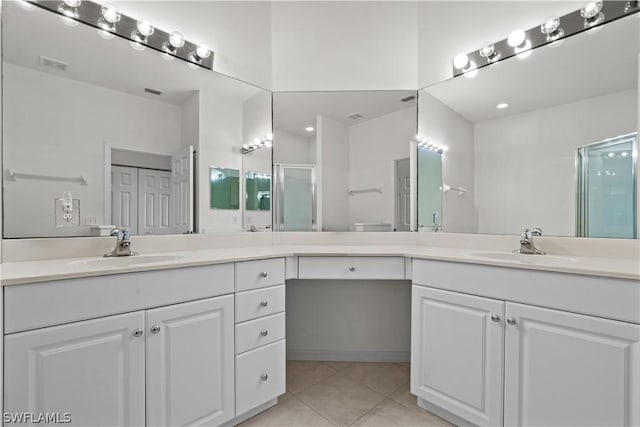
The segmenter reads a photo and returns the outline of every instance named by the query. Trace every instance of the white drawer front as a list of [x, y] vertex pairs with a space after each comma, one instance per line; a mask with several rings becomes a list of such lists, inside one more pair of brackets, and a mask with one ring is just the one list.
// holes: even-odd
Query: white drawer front
[[285, 280], [285, 258], [274, 258], [270, 259], [240, 262], [236, 262], [236, 291], [242, 291], [267, 287], [277, 285], [284, 284]]
[[236, 356], [236, 415], [240, 415], [286, 392], [286, 350], [285, 339], [267, 346]]
[[235, 347], [236, 355], [277, 341], [285, 338], [285, 312], [273, 315], [235, 325]]
[[405, 280], [405, 262], [404, 257], [359, 257], [341, 256], [339, 257], [299, 257], [298, 265], [299, 271], [298, 279], [372, 279], [401, 280]]
[[236, 293], [236, 309], [235, 313], [236, 319], [236, 323], [238, 323], [254, 319], [285, 311], [285, 286], [282, 285], [273, 287], [262, 289]]

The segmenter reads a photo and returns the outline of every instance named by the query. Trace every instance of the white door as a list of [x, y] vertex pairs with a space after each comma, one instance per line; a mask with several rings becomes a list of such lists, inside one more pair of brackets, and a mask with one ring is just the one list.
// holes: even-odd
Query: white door
[[614, 321], [571, 313], [512, 303], [506, 303], [506, 317], [516, 323], [506, 325], [505, 408], [505, 426], [640, 426], [640, 325]]
[[140, 168], [138, 172], [138, 234], [170, 234], [172, 230], [170, 226], [170, 208], [171, 188], [170, 183], [172, 175], [170, 171], [144, 169]]
[[138, 234], [138, 169], [133, 167], [116, 166], [112, 164], [111, 169], [111, 197], [112, 225], [119, 229], [126, 228], [130, 230], [132, 235]]
[[141, 311], [128, 314], [108, 317], [9, 335], [5, 336], [4, 372], [5, 378], [4, 411], [12, 413], [61, 413], [69, 413], [72, 426], [145, 426], [145, 343], [144, 336], [134, 336], [134, 330], [144, 328], [144, 315]]
[[171, 221], [172, 233], [189, 233], [194, 231], [193, 217], [194, 201], [194, 149], [192, 145], [184, 149], [179, 153], [172, 156], [171, 177], [171, 213], [170, 217]]
[[410, 231], [411, 221], [410, 209], [411, 201], [411, 188], [410, 165], [410, 161], [409, 157], [404, 159], [395, 160], [395, 231]]
[[213, 426], [221, 424], [234, 418], [234, 295], [220, 297], [175, 305], [147, 311], [147, 418], [149, 426]]
[[504, 328], [502, 320], [505, 302], [496, 300], [443, 291], [414, 285], [412, 289], [411, 393], [474, 424], [482, 426], [498, 426], [502, 424], [503, 356]]

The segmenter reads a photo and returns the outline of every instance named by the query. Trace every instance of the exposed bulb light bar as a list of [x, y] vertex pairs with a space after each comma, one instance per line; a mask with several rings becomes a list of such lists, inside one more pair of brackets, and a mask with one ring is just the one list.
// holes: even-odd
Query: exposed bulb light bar
[[434, 141], [427, 137], [416, 135], [414, 140], [417, 144], [419, 149], [424, 149], [435, 152], [439, 154], [443, 154], [443, 152], [447, 151], [448, 147], [444, 145]]
[[99, 35], [106, 39], [110, 39], [117, 35], [128, 40], [133, 48], [137, 50], [143, 50], [148, 47], [161, 53], [167, 59], [179, 58], [194, 66], [194, 68], [205, 68], [213, 71], [214, 53], [205, 44], [188, 41], [180, 32], [176, 31], [170, 33], [156, 28], [146, 21], [135, 19], [122, 13], [113, 4], [102, 4], [89, 0], [66, 0], [52, 1], [20, 0], [22, 6], [26, 8], [36, 7], [56, 13], [66, 25], [75, 26], [82, 23], [96, 28]]
[[269, 132], [264, 135], [264, 136], [260, 138], [256, 137], [251, 142], [243, 144], [241, 148], [242, 154], [247, 154], [256, 150], [263, 148], [268, 148], [272, 147], [273, 137], [273, 133]]

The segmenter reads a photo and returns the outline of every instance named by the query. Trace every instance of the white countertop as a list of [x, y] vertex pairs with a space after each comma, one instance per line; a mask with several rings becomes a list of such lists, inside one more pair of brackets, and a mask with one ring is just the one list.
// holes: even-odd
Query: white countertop
[[100, 257], [55, 259], [49, 260], [14, 262], [0, 264], [0, 282], [1, 286], [85, 277], [195, 266], [287, 256], [399, 256], [536, 270], [627, 279], [640, 281], [640, 261], [632, 258], [617, 258], [574, 256], [530, 255], [510, 254], [504, 251], [436, 247], [417, 245], [369, 245], [365, 246], [339, 245], [269, 245], [154, 253], [141, 254], [140, 258], [159, 256], [170, 258], [147, 263], [130, 264], [126, 258], [109, 258], [107, 263], [100, 265]]

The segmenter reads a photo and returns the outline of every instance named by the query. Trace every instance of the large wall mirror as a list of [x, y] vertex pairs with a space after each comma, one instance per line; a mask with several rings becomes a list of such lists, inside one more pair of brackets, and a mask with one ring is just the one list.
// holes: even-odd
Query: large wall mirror
[[[239, 231], [244, 228], [243, 145], [271, 132], [271, 92], [188, 63], [177, 58], [167, 62], [168, 56], [117, 37], [111, 36], [81, 23], [71, 26], [56, 14], [38, 7], [22, 8], [19, 2], [5, 2], [2, 13], [3, 75], [3, 112], [4, 238], [108, 235], [112, 228], [128, 228], [137, 235], [201, 232]], [[231, 194], [215, 197], [223, 188], [212, 180], [211, 167], [235, 171], [235, 184], [224, 187]], [[268, 167], [252, 166], [252, 171], [269, 173], [271, 160]], [[270, 216], [260, 219], [263, 229], [270, 225]]]
[[273, 98], [274, 120], [273, 160], [274, 164], [274, 229], [278, 231], [410, 231], [410, 142], [416, 133], [416, 91], [364, 91], [359, 92], [291, 92], [275, 93]]
[[566, 39], [561, 43], [538, 48], [478, 70], [475, 77], [460, 76], [423, 89], [419, 93], [419, 137], [440, 143], [447, 151], [438, 152], [426, 147], [418, 149], [418, 226], [421, 231], [442, 230], [449, 232], [500, 234], [516, 234], [526, 227], [541, 227], [545, 235], [591, 237], [638, 238], [638, 97], [639, 21], [637, 16], [630, 16]]

